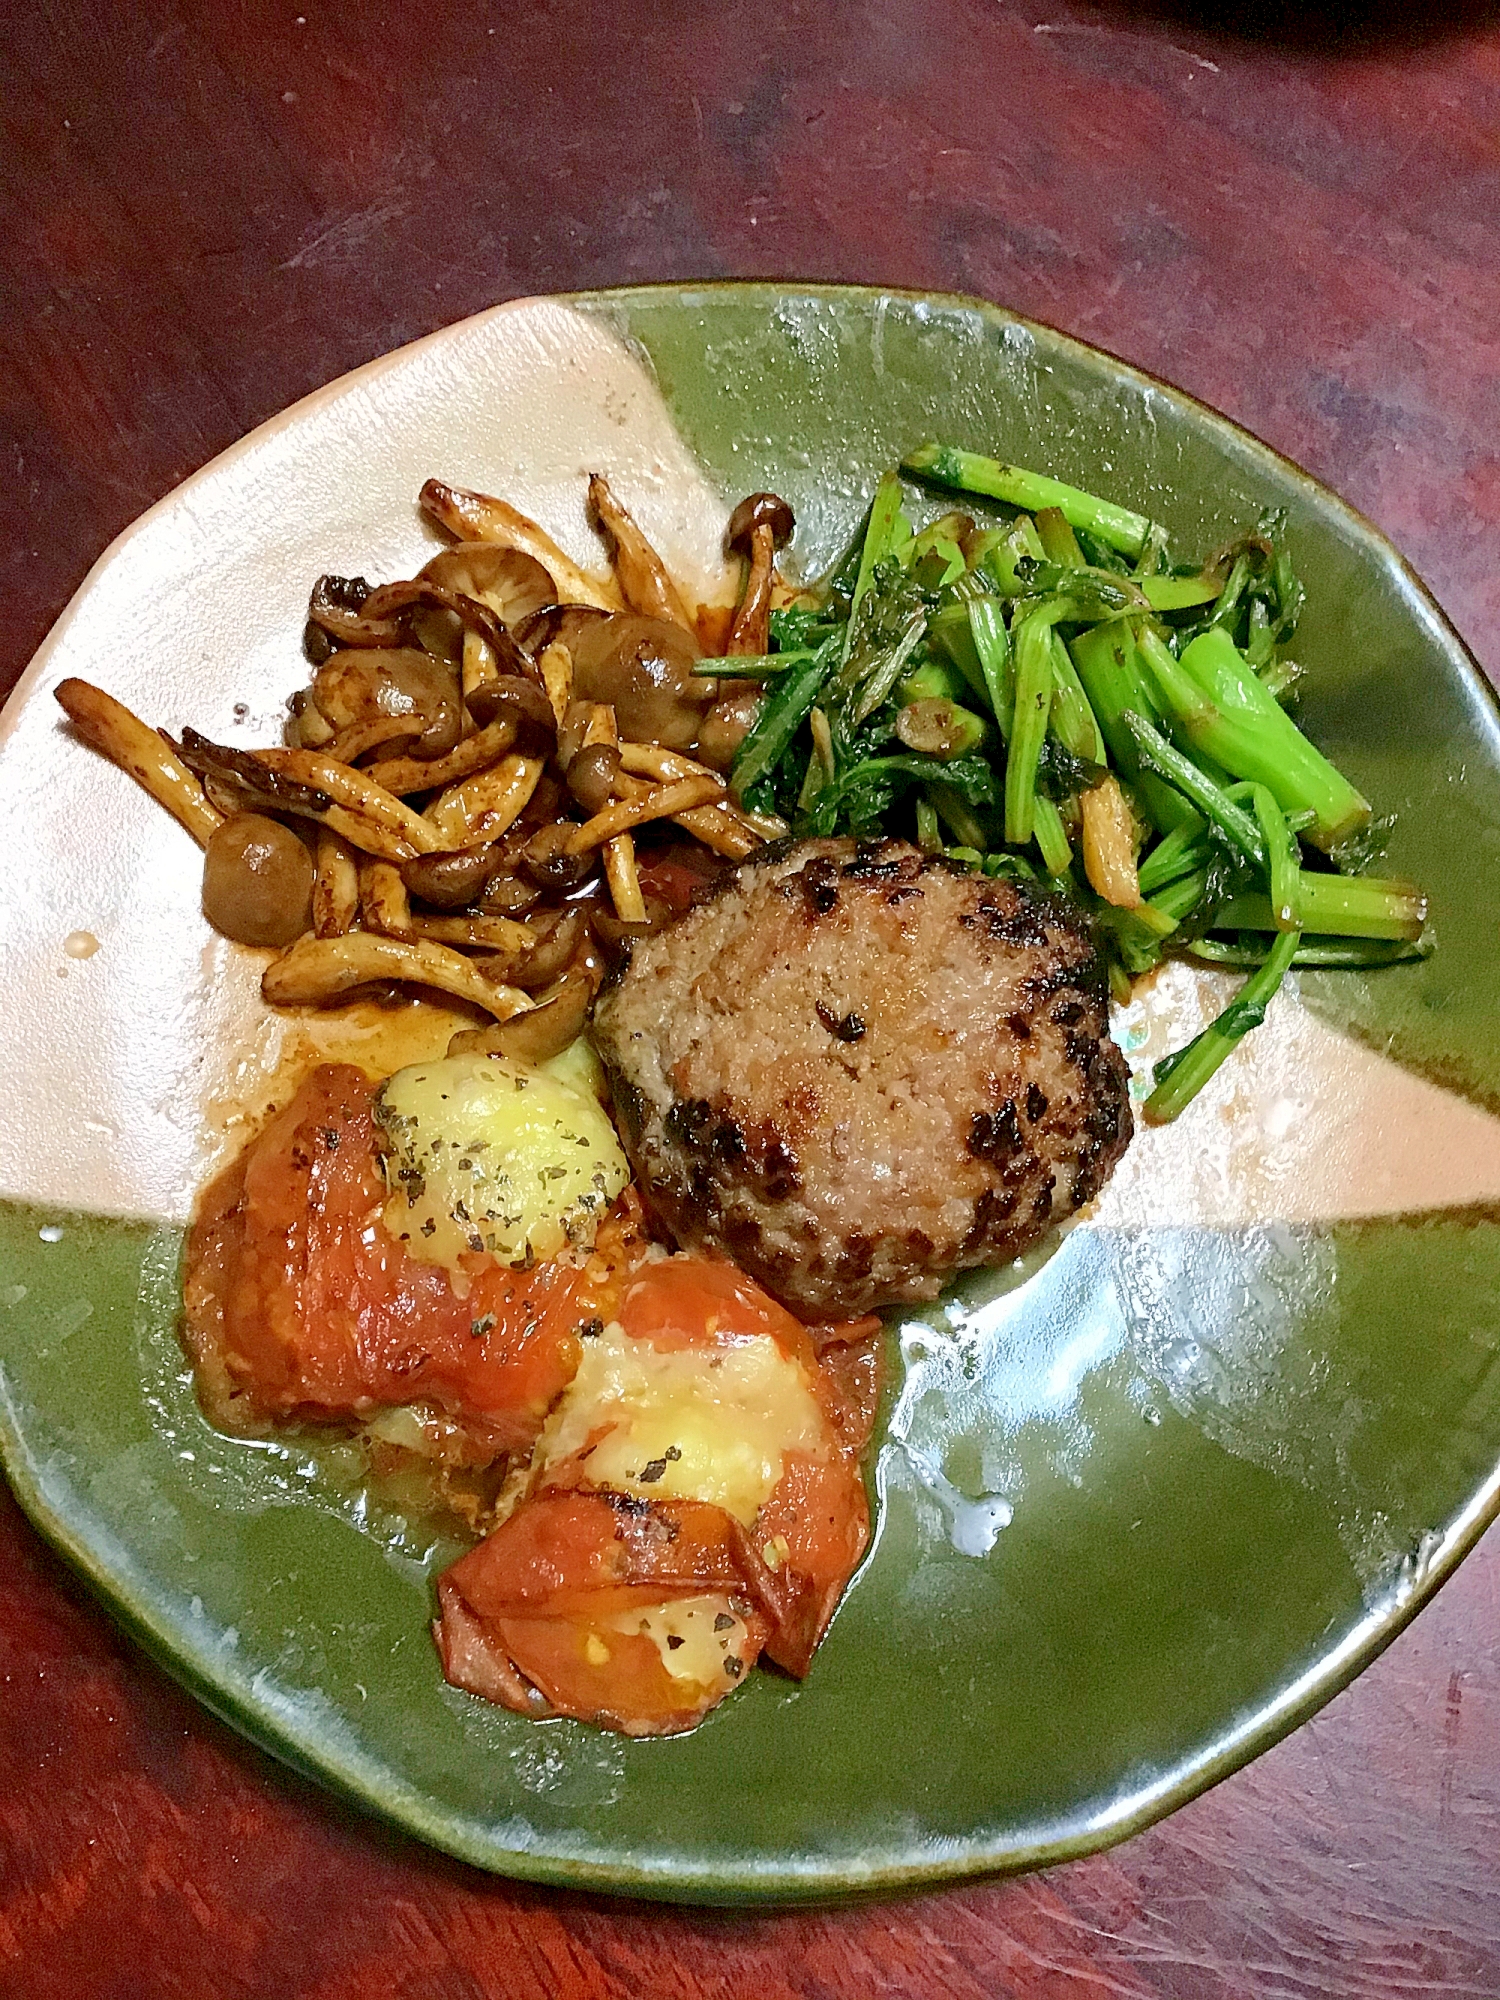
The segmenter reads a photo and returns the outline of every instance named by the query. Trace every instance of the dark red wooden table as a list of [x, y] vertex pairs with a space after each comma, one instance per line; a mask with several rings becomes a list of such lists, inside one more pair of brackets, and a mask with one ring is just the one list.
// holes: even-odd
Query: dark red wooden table
[[[1412, 556], [1493, 674], [1500, 649], [1500, 26], [1491, 7], [1225, 9], [1222, 27], [1195, 9], [972, 0], [690, 0], [356, 5], [354, 0], [50, 0], [7, 8], [0, 40], [0, 693], [109, 538], [176, 481], [291, 400], [381, 351], [506, 296], [633, 280], [763, 274], [963, 289], [1018, 307], [1156, 370], [1231, 413], [1348, 495]], [[480, 1996], [796, 2000], [1425, 1995], [1488, 2000], [1500, 1993], [1500, 1539], [1495, 1535], [1370, 1673], [1274, 1753], [1128, 1846], [1048, 1875], [845, 1912], [743, 1918], [517, 1889], [431, 1855], [293, 1779], [204, 1716], [115, 1631], [0, 1493], [0, 1995], [20, 2000], [482, 2000]]]

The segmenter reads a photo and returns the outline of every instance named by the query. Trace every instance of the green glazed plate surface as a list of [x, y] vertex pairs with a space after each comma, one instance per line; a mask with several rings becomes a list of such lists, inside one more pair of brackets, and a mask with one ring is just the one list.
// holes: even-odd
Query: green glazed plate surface
[[[1454, 1566], [1500, 1506], [1500, 1096], [1496, 865], [1500, 857], [1500, 732], [1492, 696], [1443, 618], [1395, 553], [1344, 504], [1221, 418], [1106, 356], [974, 301], [840, 289], [738, 285], [627, 291], [497, 309], [322, 391], [172, 495], [101, 562], [0, 725], [0, 828], [44, 831], [43, 881], [0, 917], [0, 995], [19, 1030], [0, 1060], [0, 1459], [26, 1511], [148, 1648], [204, 1702], [275, 1754], [451, 1853], [516, 1877], [715, 1902], [830, 1897], [1038, 1864], [1095, 1849], [1155, 1819], [1272, 1743], [1366, 1665]], [[1437, 956], [1372, 977], [1310, 975], [1175, 1132], [1145, 1139], [1095, 1216], [1025, 1268], [990, 1275], [890, 1332], [892, 1386], [870, 1470], [877, 1538], [805, 1685], [760, 1672], [691, 1737], [635, 1744], [566, 1722], [533, 1725], [444, 1686], [427, 1631], [434, 1574], [453, 1549], [374, 1507], [324, 1440], [225, 1440], [199, 1415], [175, 1336], [182, 1224], [231, 1100], [250, 1107], [284, 1047], [253, 997], [258, 965], [208, 938], [186, 837], [60, 729], [49, 689], [66, 672], [99, 680], [152, 719], [254, 743], [301, 676], [299, 599], [322, 569], [404, 575], [428, 545], [411, 500], [428, 472], [511, 495], [585, 557], [580, 475], [599, 461], [703, 593], [726, 588], [713, 548], [734, 497], [772, 486], [793, 502], [808, 574], [838, 552], [881, 468], [930, 434], [1040, 466], [1166, 520], [1183, 549], [1201, 554], [1280, 503], [1306, 585], [1304, 725], [1396, 823], [1387, 862], [1431, 891]], [[1116, 1030], [1138, 1059], [1160, 1026], [1135, 1009]]]

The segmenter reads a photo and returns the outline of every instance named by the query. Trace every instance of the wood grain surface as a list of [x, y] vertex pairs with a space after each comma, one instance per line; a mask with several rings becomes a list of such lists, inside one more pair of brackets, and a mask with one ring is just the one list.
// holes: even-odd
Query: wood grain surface
[[[0, 693], [110, 538], [179, 479], [294, 398], [386, 349], [508, 295], [653, 279], [763, 274], [970, 290], [1050, 321], [1181, 383], [1297, 458], [1372, 516], [1418, 565], [1492, 675], [1500, 653], [1500, 29], [1493, 9], [1015, 5], [1006, 0], [693, 0], [354, 5], [354, 0], [11, 1], [0, 37]], [[511, 1887], [430, 1855], [284, 1773], [199, 1711], [113, 1629], [0, 1493], [0, 1993], [7, 2000], [479, 2000], [483, 1997], [1033, 2000], [1425, 1995], [1490, 2000], [1500, 1991], [1500, 1533], [1365, 1677], [1278, 1749], [1159, 1827], [1107, 1855], [1038, 1877], [838, 1912], [751, 1917], [682, 1912]]]

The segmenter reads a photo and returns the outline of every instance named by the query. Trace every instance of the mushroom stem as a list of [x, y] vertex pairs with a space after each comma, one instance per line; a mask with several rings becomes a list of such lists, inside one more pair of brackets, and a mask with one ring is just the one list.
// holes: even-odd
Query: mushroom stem
[[488, 639], [477, 631], [466, 629], [463, 635], [461, 662], [461, 688], [466, 703], [483, 688], [491, 687], [499, 678], [498, 655]]
[[[674, 821], [712, 850], [731, 859], [743, 859], [769, 840], [782, 837], [788, 830], [784, 822], [745, 814], [727, 795], [712, 803], [674, 815]], [[620, 753], [623, 770], [630, 775], [619, 787], [625, 797], [638, 796], [642, 778], [675, 783], [691, 778], [714, 775], [702, 764], [654, 744], [622, 743]]]
[[470, 959], [445, 945], [426, 941], [415, 942], [359, 932], [336, 938], [303, 937], [267, 968], [262, 979], [262, 994], [271, 1005], [332, 1006], [363, 986], [392, 980], [435, 988], [476, 1005], [501, 1021], [532, 1006], [526, 993], [486, 980]]
[[625, 831], [605, 844], [604, 855], [605, 874], [617, 916], [623, 922], [640, 922], [646, 919], [646, 907], [637, 871], [634, 840], [631, 833]]
[[553, 640], [542, 649], [538, 663], [557, 727], [561, 729], [571, 698], [573, 674], [571, 650], [560, 640]]
[[359, 912], [359, 885], [356, 852], [341, 836], [324, 824], [318, 827], [312, 907], [314, 934], [320, 938], [340, 936], [352, 930]]
[[697, 640], [694, 625], [661, 558], [624, 505], [616, 498], [603, 475], [591, 474], [588, 491], [589, 504], [602, 531], [612, 540], [615, 575], [628, 608], [640, 615], [677, 624]]
[[500, 718], [463, 740], [448, 756], [428, 762], [398, 757], [378, 762], [365, 767], [371, 779], [395, 795], [446, 787], [488, 768], [506, 754], [516, 742], [518, 731], [514, 713], [502, 713]]
[[790, 538], [796, 523], [790, 506], [776, 494], [763, 492], [750, 495], [735, 508], [726, 531], [726, 547], [747, 557], [745, 588], [725, 646], [726, 655], [736, 657], [764, 655], [769, 649], [769, 625], [776, 550]]
[[248, 753], [274, 779], [283, 778], [292, 784], [309, 787], [332, 802], [332, 809], [309, 815], [323, 818], [353, 843], [385, 859], [405, 859], [412, 852], [432, 851], [444, 844], [423, 819], [368, 775], [317, 753], [288, 749], [268, 748]]
[[449, 1042], [448, 1055], [500, 1055], [534, 1065], [556, 1056], [584, 1030], [593, 996], [595, 982], [583, 968], [567, 970], [533, 1008], [491, 1028], [459, 1032]]
[[484, 915], [462, 916], [412, 914], [410, 921], [411, 936], [419, 941], [424, 939], [466, 949], [475, 949], [487, 952], [525, 952], [532, 944], [532, 934], [524, 925], [499, 916]]
[[645, 795], [607, 807], [576, 828], [566, 839], [564, 852], [576, 856], [586, 855], [618, 834], [655, 819], [673, 817], [726, 796], [723, 781], [709, 773], [702, 778], [692, 778], [651, 788]]
[[735, 615], [725, 650], [728, 657], [765, 655], [769, 648], [769, 617], [775, 553], [773, 532], [769, 524], [761, 523], [753, 527], [744, 594]]
[[207, 798], [199, 778], [184, 764], [168, 741], [103, 690], [72, 677], [59, 683], [54, 694], [81, 736], [130, 775], [160, 803], [205, 847], [225, 817]]
[[399, 869], [389, 861], [367, 860], [360, 865], [359, 876], [360, 909], [366, 930], [408, 940], [412, 937], [412, 917], [407, 889]]
[[468, 848], [494, 841], [519, 817], [535, 791], [545, 768], [545, 760], [513, 753], [496, 764], [444, 790], [425, 810], [425, 820], [438, 833], [434, 846], [451, 849]]

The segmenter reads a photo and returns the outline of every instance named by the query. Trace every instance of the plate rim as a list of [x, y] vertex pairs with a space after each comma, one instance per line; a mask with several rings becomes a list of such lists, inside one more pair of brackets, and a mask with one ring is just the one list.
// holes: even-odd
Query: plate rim
[[768, 278], [718, 278], [699, 281], [665, 279], [636, 284], [518, 295], [448, 322], [376, 356], [314, 388], [259, 423], [173, 485], [115, 535], [88, 567], [0, 707], [0, 744], [88, 591], [128, 543], [199, 484], [270, 437], [356, 386], [368, 383], [392, 366], [467, 329], [518, 309], [560, 303], [589, 311], [611, 301], [719, 293], [762, 293], [813, 299], [848, 297], [897, 300], [971, 312], [1038, 334], [1080, 361], [1102, 356], [1123, 378], [1177, 401], [1233, 435], [1256, 456], [1307, 491], [1333, 501], [1369, 548], [1392, 568], [1442, 637], [1456, 650], [1500, 722], [1500, 692], [1419, 571], [1376, 522], [1302, 464], [1211, 403], [1097, 343], [1085, 341], [1048, 322], [975, 295], [922, 288]]
[[[259, 1748], [335, 1797], [351, 1800], [402, 1833], [494, 1875], [556, 1887], [683, 1903], [774, 1906], [828, 1904], [1026, 1872], [1105, 1850], [1160, 1820], [1261, 1755], [1343, 1690], [1397, 1638], [1500, 1516], [1500, 1461], [1454, 1517], [1408, 1593], [1367, 1613], [1335, 1649], [1268, 1699], [1211, 1749], [1173, 1769], [1166, 1779], [1062, 1836], [1024, 1842], [946, 1841], [934, 1857], [859, 1870], [844, 1861], [788, 1868], [783, 1855], [768, 1866], [568, 1859], [473, 1839], [382, 1762], [345, 1749], [331, 1764], [290, 1725], [248, 1702], [171, 1620], [157, 1614], [147, 1591], [133, 1591], [46, 1493], [0, 1372], [0, 1466], [24, 1515], [45, 1542], [80, 1574], [115, 1622], [196, 1701]], [[90, 567], [19, 677], [0, 714], [0, 744], [29, 703], [86, 595], [129, 543], [193, 490], [277, 434], [413, 356], [506, 313], [549, 303], [591, 312], [649, 299], [691, 300], [724, 293], [773, 299], [890, 300], [976, 314], [991, 325], [1017, 326], [1087, 368], [1104, 361], [1114, 378], [1164, 396], [1235, 440], [1250, 459], [1335, 510], [1342, 527], [1395, 578], [1409, 606], [1453, 659], [1500, 727], [1500, 693], [1415, 567], [1374, 522], [1306, 468], [1215, 407], [1105, 348], [994, 302], [939, 289], [737, 278], [600, 287], [510, 298], [443, 325], [326, 382], [272, 415], [176, 484], [112, 539]], [[88, 1219], [149, 1229], [150, 1223], [89, 1210]]]

